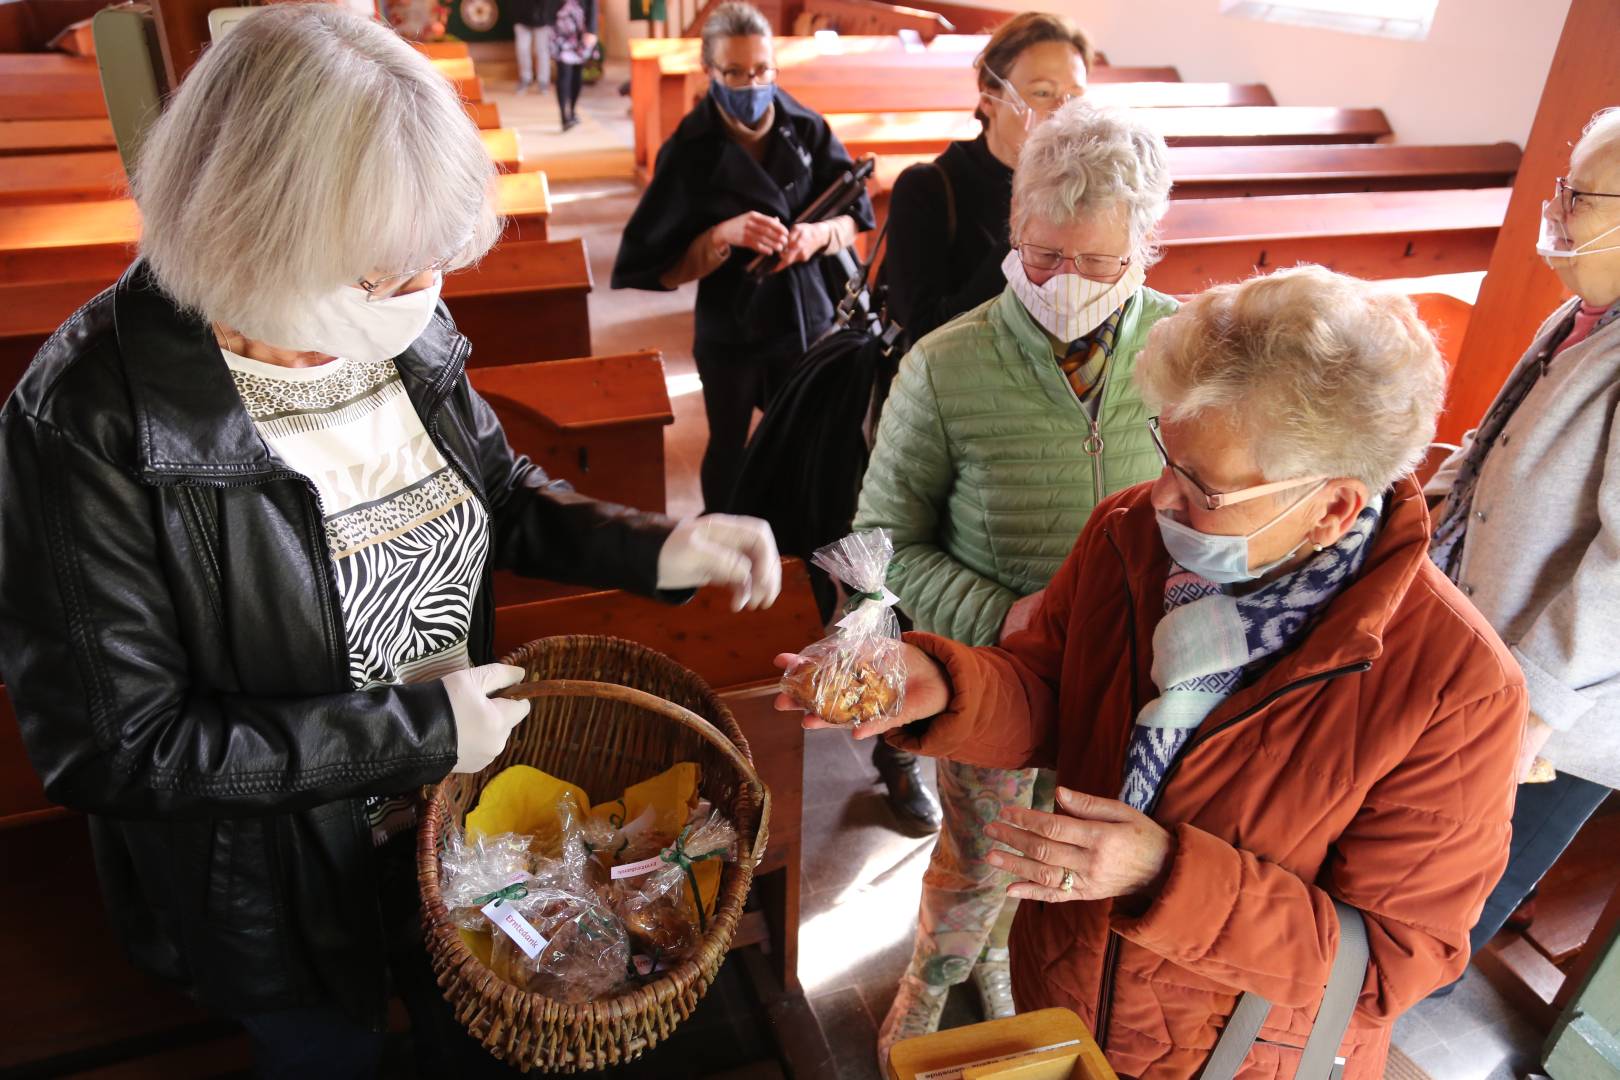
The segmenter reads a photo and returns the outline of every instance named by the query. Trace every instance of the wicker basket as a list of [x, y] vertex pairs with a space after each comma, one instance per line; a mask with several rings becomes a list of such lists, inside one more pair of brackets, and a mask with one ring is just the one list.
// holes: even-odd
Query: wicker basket
[[[542, 639], [519, 648], [504, 661], [527, 669], [532, 710], [498, 758], [480, 774], [454, 774], [424, 792], [417, 856], [427, 946], [437, 979], [458, 1020], [492, 1055], [520, 1069], [565, 1072], [599, 1069], [629, 1061], [668, 1036], [692, 1012], [714, 978], [728, 950], [766, 840], [770, 798], [752, 765], [747, 745], [731, 712], [699, 677], [663, 655], [631, 642], [607, 637], [573, 636]], [[440, 889], [438, 852], [447, 822], [462, 822], [487, 781], [511, 764], [527, 764], [582, 787], [593, 801], [616, 798], [628, 785], [645, 780], [682, 761], [699, 762], [701, 794], [730, 817], [738, 829], [740, 859], [724, 864], [716, 908], [694, 957], [650, 983], [617, 996], [585, 1004], [566, 1004], [506, 984], [475, 958], [452, 925]]]

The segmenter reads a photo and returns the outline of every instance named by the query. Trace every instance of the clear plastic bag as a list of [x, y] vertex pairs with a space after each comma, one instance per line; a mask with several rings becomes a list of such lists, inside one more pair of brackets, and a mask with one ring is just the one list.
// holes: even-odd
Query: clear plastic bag
[[594, 891], [581, 892], [541, 887], [506, 902], [539, 937], [539, 947], [531, 958], [516, 939], [498, 926], [494, 932], [490, 969], [510, 985], [566, 1003], [586, 1003], [615, 993], [629, 980], [631, 950], [626, 928]]
[[493, 895], [513, 885], [527, 885], [535, 879], [532, 872], [531, 837], [512, 833], [481, 837], [469, 843], [460, 829], [452, 826], [446, 830], [445, 843], [440, 855], [441, 893], [453, 924], [462, 929], [489, 930], [489, 921], [480, 911]]
[[695, 954], [705, 931], [709, 914], [695, 867], [710, 860], [729, 861], [736, 858], [737, 832], [729, 821], [704, 803], [685, 829], [668, 847], [655, 856], [618, 867], [619, 874], [600, 892], [625, 928], [635, 953], [635, 968], [642, 976], [666, 969]]
[[835, 633], [800, 651], [800, 662], [783, 676], [781, 687], [800, 707], [834, 725], [862, 724], [898, 716], [903, 704], [906, 675], [901, 649], [899, 624], [892, 607], [898, 600], [884, 585], [894, 548], [886, 530], [877, 529], [856, 533], [815, 552], [813, 563], [847, 586], [853, 598]]

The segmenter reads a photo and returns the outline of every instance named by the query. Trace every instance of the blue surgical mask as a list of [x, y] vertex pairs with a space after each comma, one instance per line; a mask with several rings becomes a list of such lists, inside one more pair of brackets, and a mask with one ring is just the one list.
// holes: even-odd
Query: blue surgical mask
[[1157, 521], [1165, 547], [1171, 558], [1185, 569], [1215, 584], [1234, 584], [1259, 579], [1286, 563], [1305, 543], [1298, 545], [1273, 562], [1251, 570], [1249, 545], [1252, 539], [1271, 528], [1326, 486], [1324, 479], [1267, 523], [1247, 534], [1233, 535], [1207, 534], [1177, 521], [1162, 510], [1157, 511]]
[[717, 80], [710, 83], [711, 92], [719, 106], [735, 119], [750, 128], [757, 124], [771, 104], [774, 87], [770, 84], [734, 88], [728, 87]]

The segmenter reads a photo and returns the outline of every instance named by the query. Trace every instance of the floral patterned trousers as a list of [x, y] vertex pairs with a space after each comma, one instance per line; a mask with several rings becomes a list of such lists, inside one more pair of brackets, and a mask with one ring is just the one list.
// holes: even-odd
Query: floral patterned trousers
[[[931, 986], [948, 986], [966, 981], [1002, 915], [1011, 876], [988, 863], [985, 858], [996, 844], [985, 835], [984, 826], [997, 818], [1004, 807], [1052, 809], [1056, 775], [1048, 770], [1004, 770], [967, 765], [941, 759], [937, 763], [937, 784], [943, 812], [943, 826], [924, 877], [919, 914], [919, 928], [909, 973]], [[1005, 921], [993, 946], [1005, 946]]]

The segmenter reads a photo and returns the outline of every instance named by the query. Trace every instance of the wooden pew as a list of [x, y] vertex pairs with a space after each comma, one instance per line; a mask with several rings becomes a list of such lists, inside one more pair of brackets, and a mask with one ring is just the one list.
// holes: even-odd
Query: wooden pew
[[435, 69], [453, 85], [464, 100], [474, 102], [483, 101], [483, 85], [475, 70], [471, 58], [459, 58], [435, 59], [430, 60]]
[[112, 931], [96, 880], [87, 826], [83, 816], [50, 803], [26, 755], [6, 688], [0, 685], [0, 866], [0, 951], [9, 969], [28, 976], [0, 981], [0, 1011], [7, 1034], [0, 1042], [0, 1074], [64, 1075], [73, 1059], [73, 1072], [140, 1055], [143, 1076], [200, 1075], [204, 1066], [218, 1070], [244, 1069], [249, 1065], [246, 1039], [175, 992], [154, 982], [130, 966]]
[[0, 120], [0, 158], [23, 154], [92, 152], [117, 149], [110, 122], [105, 117], [93, 119], [38, 120]]
[[[1385, 144], [1315, 146], [1170, 147], [1168, 162], [1174, 184], [1170, 198], [1221, 198], [1342, 192], [1472, 188], [1511, 185], [1522, 154], [1515, 144], [1504, 143], [1482, 145], [1420, 146]], [[935, 155], [880, 155], [868, 188], [880, 224], [884, 219], [895, 179], [910, 165], [932, 161]]]
[[[831, 78], [826, 70], [810, 68], [784, 70], [779, 84], [800, 103], [822, 114], [851, 113], [878, 109], [886, 113], [932, 112], [950, 109], [972, 114], [980, 95], [970, 71], [929, 71], [926, 77], [912, 78], [904, 70], [879, 69], [866, 77], [852, 78], [841, 69], [833, 69]], [[1276, 103], [1269, 89], [1262, 84], [1163, 82], [1109, 82], [1092, 84], [1087, 91], [1087, 99], [1105, 105], [1133, 108], [1155, 108], [1271, 106]]]
[[[47, 281], [75, 280], [112, 282], [132, 259], [140, 228], [139, 215], [133, 199], [16, 205], [0, 215], [0, 285]], [[543, 173], [512, 173], [497, 177], [499, 208], [507, 217], [506, 238], [533, 241], [546, 241], [550, 209], [548, 187]]]
[[905, 7], [876, 0], [805, 0], [794, 26], [795, 34], [809, 35], [821, 30], [831, 30], [842, 35], [880, 35], [897, 34], [904, 30], [913, 31], [925, 42], [956, 29], [951, 21], [936, 12], [914, 7]]
[[740, 725], [757, 768], [774, 797], [767, 852], [756, 872], [755, 888], [765, 911], [772, 961], [785, 988], [798, 992], [797, 969], [803, 776], [803, 733], [795, 721], [771, 708], [779, 677], [770, 661], [777, 652], [793, 650], [822, 636], [821, 623], [803, 563], [786, 560], [782, 595], [770, 610], [732, 614], [727, 592], [707, 589], [679, 609], [617, 592], [599, 592], [498, 609], [496, 616], [496, 651], [503, 654], [530, 640], [560, 634], [604, 634], [634, 640], [663, 653], [692, 670], [718, 690]]
[[[775, 53], [780, 82], [789, 92], [817, 80], [856, 86], [903, 85], [909, 77], [934, 80], [943, 71], [952, 82], [951, 94], [973, 91], [972, 61], [988, 40], [988, 36], [956, 34], [938, 36], [923, 49], [908, 49], [897, 37], [839, 37], [834, 47], [813, 38], [787, 37], [777, 39]], [[650, 174], [657, 151], [706, 88], [698, 39], [632, 39], [632, 107], [635, 136], [635, 160], [639, 171]], [[1090, 73], [1091, 84], [1122, 82], [1180, 82], [1180, 74], [1174, 67], [1115, 67], [1098, 64]]]
[[[1140, 110], [1141, 117], [1157, 129], [1171, 146], [1290, 145], [1375, 142], [1393, 134], [1382, 110], [1286, 106], [1162, 108]], [[958, 111], [900, 113], [849, 113], [828, 115], [828, 122], [852, 156], [863, 154], [938, 154], [952, 141], [976, 138], [981, 125], [970, 113]]]
[[499, 171], [505, 173], [518, 171], [521, 165], [521, 155], [518, 133], [512, 129], [501, 128], [492, 130], [481, 130], [479, 133], [486, 150], [494, 161]]
[[[577, 491], [612, 502], [660, 513], [665, 510], [664, 428], [674, 421], [661, 356], [656, 350], [633, 354], [471, 368], [469, 375], [472, 385], [493, 407], [514, 450], [530, 457], [552, 477], [569, 482]], [[580, 590], [497, 571], [494, 584], [496, 603], [505, 606], [570, 595]]]
[[555, 242], [521, 241], [497, 245], [473, 271], [451, 274], [445, 278], [443, 295], [459, 328], [474, 345], [469, 366], [489, 366], [521, 361], [564, 359], [591, 355], [587, 297], [593, 286], [589, 262], [581, 238]]
[[1365, 278], [1405, 278], [1485, 269], [1506, 211], [1510, 189], [1487, 188], [1443, 191], [1382, 192], [1174, 201], [1160, 233], [1165, 257], [1147, 273], [1149, 286], [1173, 294], [1193, 294], [1213, 283], [1241, 280], [1254, 273], [1307, 261]]
[[498, 106], [494, 102], [472, 101], [464, 101], [463, 106], [468, 115], [480, 130], [489, 130], [501, 128], [501, 124]]
[[467, 43], [460, 41], [442, 41], [440, 42], [411, 42], [412, 46], [431, 59], [453, 59], [470, 57], [470, 53]]
[[0, 158], [0, 207], [46, 202], [71, 202], [119, 198], [128, 190], [121, 158], [115, 150], [81, 153], [24, 155]]

